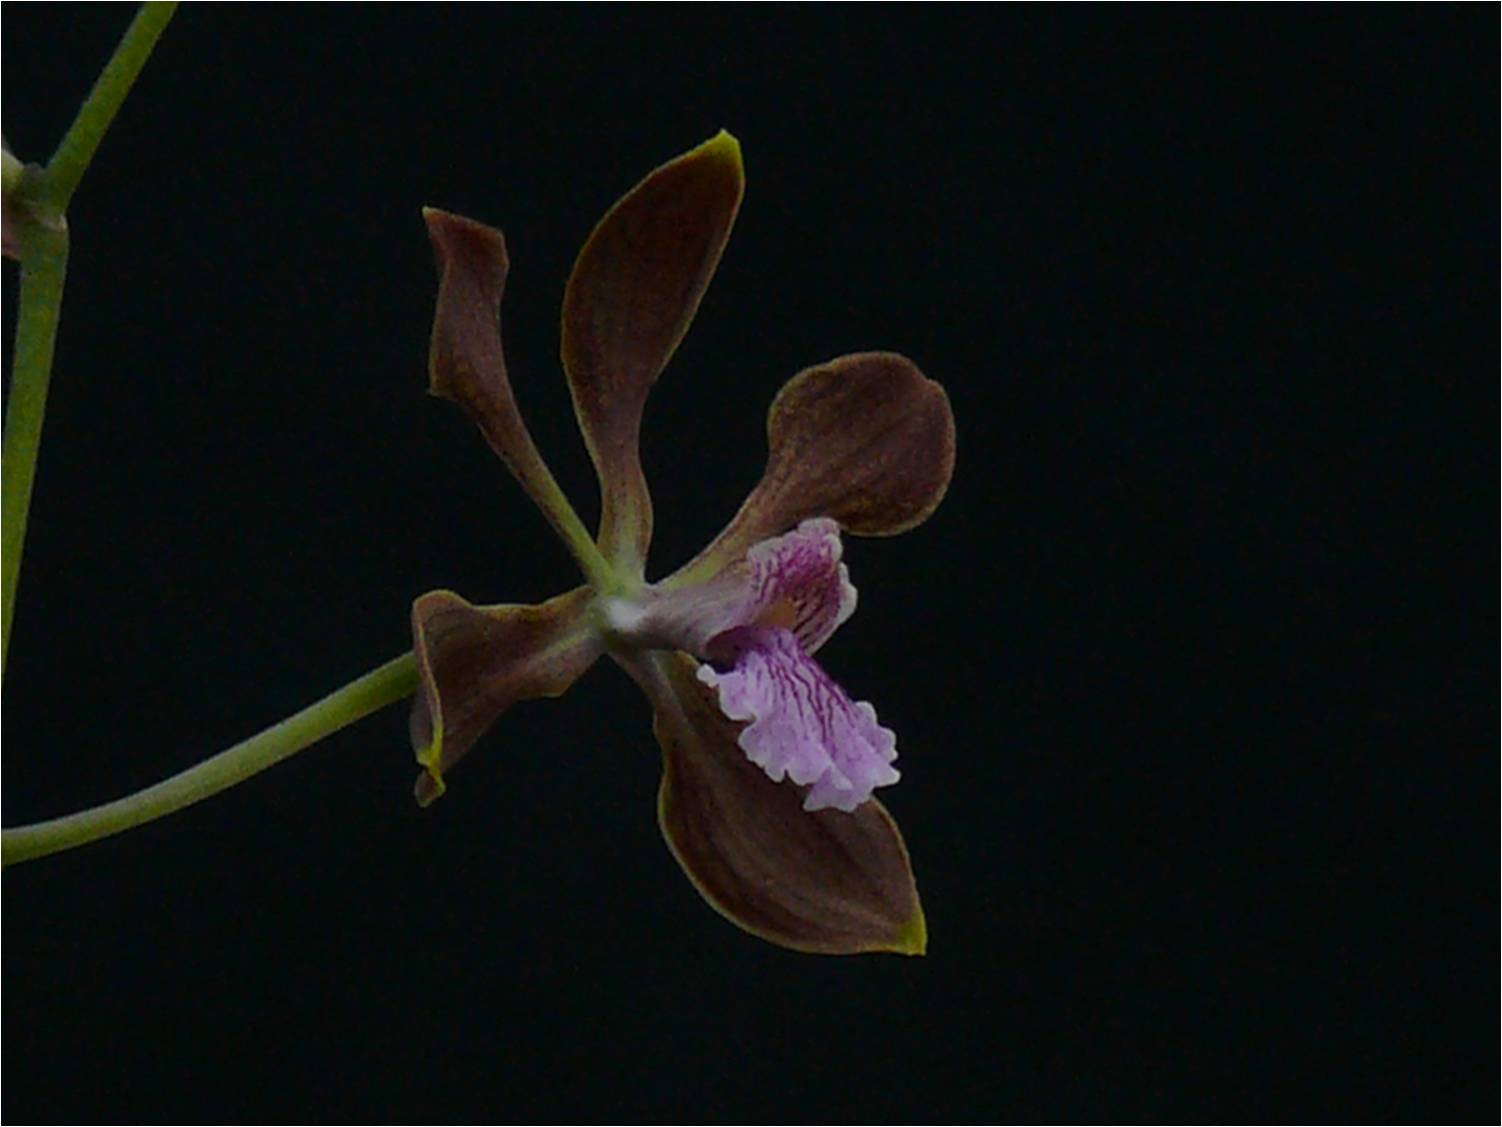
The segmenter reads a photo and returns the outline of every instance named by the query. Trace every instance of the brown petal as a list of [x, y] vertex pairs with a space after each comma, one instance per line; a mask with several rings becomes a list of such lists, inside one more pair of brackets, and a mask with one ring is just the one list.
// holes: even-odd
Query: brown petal
[[563, 304], [562, 355], [580, 425], [601, 483], [602, 509], [599, 543], [607, 558], [638, 573], [650, 540], [653, 511], [637, 451], [641, 418], [647, 395], [688, 328], [722, 254], [742, 196], [743, 172], [739, 143], [725, 131], [654, 171], [611, 208], [584, 246], [568, 283]]
[[768, 422], [769, 457], [764, 475], [726, 529], [696, 559], [673, 578], [674, 583], [701, 578], [740, 558], [751, 545], [783, 532], [809, 516], [832, 516], [852, 535], [893, 536], [924, 521], [944, 497], [954, 466], [955, 428], [947, 396], [939, 384], [926, 378], [911, 361], [896, 353], [872, 352], [848, 355], [802, 371], [784, 386], [770, 408]]
[[665, 772], [659, 795], [659, 823], [674, 855], [704, 899], [735, 924], [773, 943], [809, 953], [850, 954], [881, 951], [922, 955], [926, 947], [926, 927], [904, 842], [886, 809], [873, 799], [852, 812], [802, 810], [803, 789], [770, 780], [736, 744], [739, 726], [724, 718], [708, 689], [696, 679], [696, 663], [684, 654], [660, 652], [623, 658], [623, 663], [648, 693], [655, 710], [655, 730], [664, 753]]
[[588, 617], [589, 588], [579, 588], [541, 604], [476, 607], [452, 592], [438, 590], [421, 596], [413, 605], [412, 620], [420, 683], [411, 718], [411, 736], [418, 760], [426, 768], [414, 787], [418, 802], [426, 806], [444, 792], [444, 775], [503, 711], [518, 701], [561, 695], [598, 657], [603, 647]]
[[428, 207], [423, 213], [439, 264], [440, 284], [430, 345], [430, 391], [462, 406], [535, 503], [572, 548], [588, 538], [540, 454], [522, 418], [507, 375], [499, 329], [499, 311], [509, 262], [502, 233], [477, 221]]

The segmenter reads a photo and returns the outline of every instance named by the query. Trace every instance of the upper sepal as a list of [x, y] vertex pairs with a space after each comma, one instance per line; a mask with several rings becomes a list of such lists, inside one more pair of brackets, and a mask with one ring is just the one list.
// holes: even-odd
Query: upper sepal
[[868, 801], [851, 813], [834, 810], [805, 811], [798, 788], [773, 782], [737, 745], [738, 725], [724, 718], [711, 692], [696, 679], [696, 662], [681, 653], [633, 656], [622, 662], [652, 698], [656, 732], [664, 753], [664, 775], [659, 793], [659, 823], [671, 850], [697, 889], [714, 908], [744, 930], [781, 946], [810, 953], [845, 954], [876, 952], [923, 954], [926, 947], [926, 927], [905, 845], [889, 814], [877, 800]]
[[784, 386], [770, 408], [767, 424], [769, 452], [764, 474], [726, 529], [669, 583], [703, 578], [741, 557], [751, 545], [782, 532], [808, 517], [832, 517], [849, 533], [866, 536], [892, 536], [925, 521], [943, 499], [954, 468], [956, 426], [943, 386], [926, 378], [910, 360], [896, 353], [871, 352], [848, 355], [801, 371]]
[[414, 787], [419, 803], [426, 806], [444, 792], [444, 776], [503, 711], [518, 701], [561, 695], [599, 656], [603, 647], [587, 616], [591, 590], [580, 588], [539, 605], [474, 606], [450, 591], [431, 591], [415, 601], [412, 611], [413, 634], [420, 679], [410, 724], [413, 747], [424, 770]]
[[638, 446], [641, 418], [647, 395], [688, 328], [722, 254], [743, 193], [744, 179], [739, 143], [725, 131], [655, 170], [610, 209], [581, 250], [564, 293], [562, 332], [562, 358], [582, 432], [600, 480], [603, 497], [599, 543], [608, 559], [639, 572], [651, 536], [651, 503], [640, 464]]

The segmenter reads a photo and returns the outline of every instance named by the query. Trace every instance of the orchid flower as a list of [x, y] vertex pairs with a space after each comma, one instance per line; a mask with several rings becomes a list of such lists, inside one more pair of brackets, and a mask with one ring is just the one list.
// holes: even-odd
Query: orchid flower
[[521, 700], [562, 695], [602, 654], [614, 659], [647, 693], [664, 759], [657, 817], [671, 851], [703, 897], [733, 923], [776, 944], [813, 953], [924, 952], [926, 926], [903, 839], [872, 790], [896, 782], [894, 733], [879, 724], [871, 704], [851, 700], [813, 655], [855, 609], [856, 595], [841, 557], [841, 535], [890, 536], [926, 520], [946, 491], [954, 458], [954, 424], [945, 392], [901, 355], [874, 352], [844, 356], [796, 374], [771, 404], [766, 472], [726, 528], [690, 562], [658, 583], [644, 579], [654, 517], [637, 447], [646, 396], [686, 331], [721, 256], [742, 197], [743, 169], [738, 141], [725, 132], [652, 172], [609, 211], [581, 251], [565, 291], [561, 356], [579, 423], [601, 487], [599, 534], [590, 538], [542, 459], [517, 410], [503, 358], [498, 314], [509, 261], [500, 231], [432, 208], [424, 212], [441, 275], [430, 356], [431, 391], [460, 403], [572, 551], [588, 582], [539, 605], [476, 606], [445, 590], [417, 598], [411, 616], [421, 681], [410, 729], [422, 771], [415, 792], [424, 806], [443, 793], [448, 773], [503, 710]]

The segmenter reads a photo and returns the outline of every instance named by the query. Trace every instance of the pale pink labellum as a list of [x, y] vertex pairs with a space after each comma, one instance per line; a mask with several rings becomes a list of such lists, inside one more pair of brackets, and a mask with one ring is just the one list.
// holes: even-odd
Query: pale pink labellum
[[804, 808], [852, 810], [870, 798], [874, 788], [897, 782], [895, 736], [877, 723], [871, 704], [853, 702], [811, 656], [853, 612], [858, 598], [841, 558], [839, 527], [834, 521], [822, 518], [804, 521], [796, 530], [754, 545], [742, 560], [704, 583], [666, 591], [636, 613], [618, 609], [616, 624], [635, 643], [686, 650], [704, 660], [698, 679], [715, 689], [724, 716], [746, 724], [737, 741], [747, 756], [773, 779], [809, 787]]
[[732, 667], [722, 673], [709, 664], [699, 667], [698, 679], [716, 690], [722, 712], [731, 720], [748, 722], [737, 739], [748, 758], [778, 783], [785, 777], [810, 788], [803, 802], [807, 811], [829, 808], [851, 811], [869, 799], [875, 787], [897, 783], [900, 774], [890, 765], [896, 757], [894, 732], [880, 726], [869, 702], [854, 702], [805, 651], [793, 632], [779, 628], [749, 628], [732, 632], [722, 643], [736, 651]]

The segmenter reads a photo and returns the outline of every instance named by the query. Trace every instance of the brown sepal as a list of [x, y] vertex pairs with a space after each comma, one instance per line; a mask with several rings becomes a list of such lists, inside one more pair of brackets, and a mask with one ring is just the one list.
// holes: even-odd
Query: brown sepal
[[722, 254], [742, 196], [743, 172], [738, 142], [723, 130], [718, 136], [656, 169], [611, 208], [583, 247], [567, 285], [563, 304], [562, 357], [582, 432], [601, 481], [602, 507], [599, 541], [605, 556], [639, 572], [651, 535], [651, 501], [641, 469], [638, 446], [642, 411], [649, 392], [688, 328]]
[[774, 782], [749, 761], [736, 742], [740, 726], [724, 717], [707, 688], [696, 679], [696, 662], [682, 653], [659, 652], [625, 658], [622, 662], [647, 692], [655, 711], [655, 731], [664, 753], [664, 775], [659, 794], [659, 823], [670, 848], [694, 886], [717, 911], [747, 932], [793, 950], [824, 954], [883, 952], [922, 954], [926, 947], [926, 927], [905, 845], [891, 817], [878, 801], [869, 801], [853, 812], [803, 810], [803, 787]]
[[548, 518], [556, 523], [551, 477], [523, 421], [508, 378], [500, 335], [499, 312], [509, 265], [503, 233], [480, 222], [432, 208], [422, 211], [439, 266], [440, 281], [430, 345], [430, 391], [463, 407], [510, 470]]
[[416, 599], [412, 611], [412, 625], [420, 679], [410, 723], [412, 743], [424, 770], [414, 789], [419, 802], [425, 806], [444, 792], [444, 774], [462, 757], [501, 713], [517, 701], [561, 695], [594, 663], [603, 648], [586, 615], [591, 592], [582, 587], [541, 604], [476, 607], [450, 591], [432, 591]]

